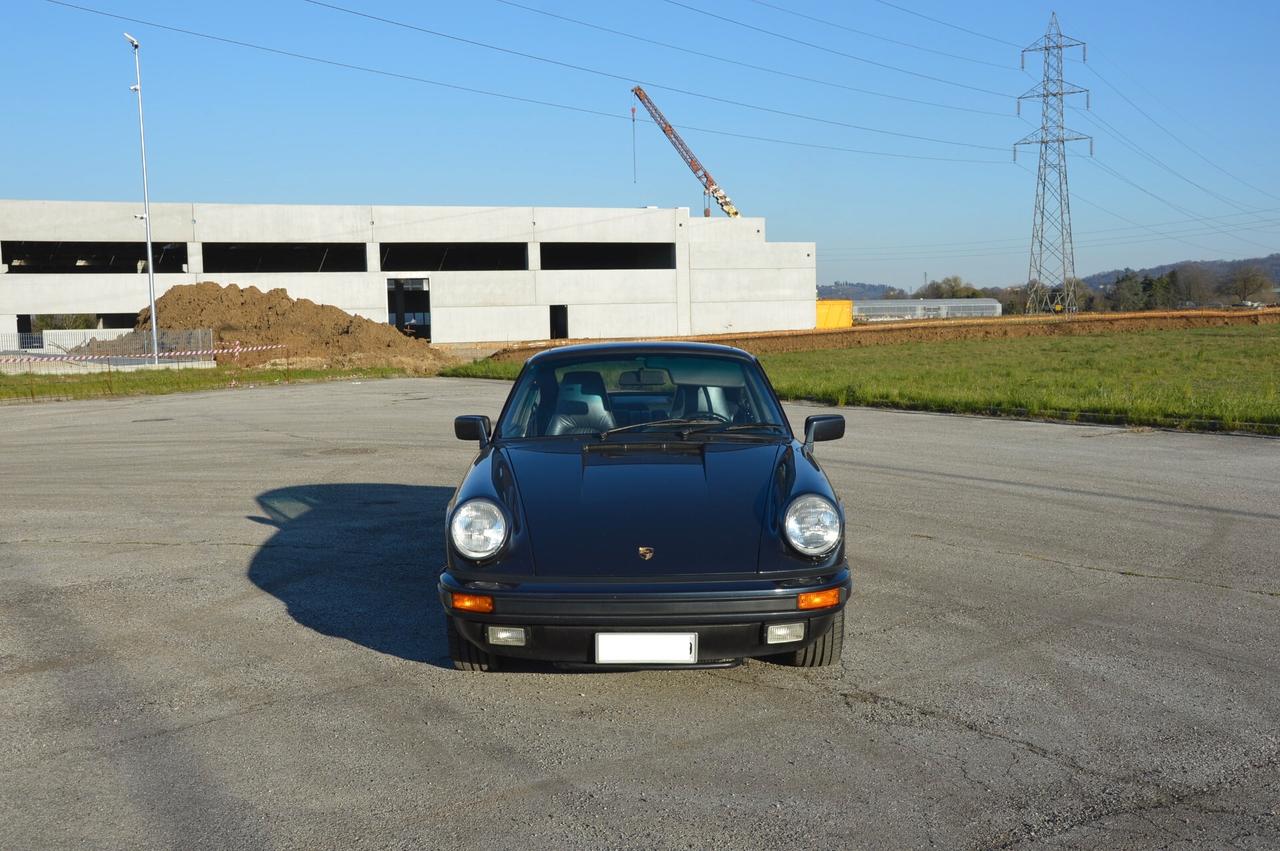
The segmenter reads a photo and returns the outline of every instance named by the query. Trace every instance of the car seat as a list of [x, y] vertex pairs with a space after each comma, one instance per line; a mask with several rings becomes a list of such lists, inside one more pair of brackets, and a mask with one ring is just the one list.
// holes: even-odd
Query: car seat
[[612, 413], [603, 378], [597, 371], [573, 371], [565, 374], [561, 380], [554, 413], [548, 426], [547, 435], [556, 435], [596, 433], [615, 427], [616, 423]]

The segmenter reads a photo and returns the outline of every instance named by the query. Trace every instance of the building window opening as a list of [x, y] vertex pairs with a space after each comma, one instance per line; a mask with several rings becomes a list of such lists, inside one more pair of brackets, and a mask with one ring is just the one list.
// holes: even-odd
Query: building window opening
[[205, 242], [203, 246], [203, 264], [205, 273], [286, 273], [363, 272], [368, 269], [365, 243], [221, 243]]
[[[0, 245], [0, 255], [8, 266], [8, 274], [133, 274], [146, 272], [146, 242], [2, 241]], [[187, 270], [187, 243], [152, 243], [156, 273], [181, 273]]]
[[550, 305], [550, 330], [549, 339], [565, 339], [569, 338], [568, 323], [567, 305]]
[[543, 242], [540, 247], [541, 255], [541, 268], [545, 270], [616, 270], [639, 269], [676, 269], [675, 243], [571, 243]]
[[381, 270], [386, 271], [503, 271], [528, 270], [528, 245], [523, 242], [465, 242], [461, 243], [381, 243], [380, 248]]
[[388, 322], [407, 335], [429, 340], [431, 323], [429, 281], [425, 279], [387, 279]]

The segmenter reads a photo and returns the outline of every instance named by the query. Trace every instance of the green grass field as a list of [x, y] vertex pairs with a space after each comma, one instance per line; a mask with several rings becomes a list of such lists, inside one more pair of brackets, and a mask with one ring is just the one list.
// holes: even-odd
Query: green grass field
[[[781, 397], [791, 399], [810, 399], [834, 404], [1113, 423], [1206, 430], [1228, 429], [1280, 435], [1280, 324], [1082, 336], [908, 343], [852, 349], [820, 350], [762, 355], [761, 359]], [[482, 361], [444, 371], [445, 375], [510, 379], [518, 372], [520, 364]]]
[[105, 398], [116, 396], [155, 395], [230, 388], [345, 379], [368, 379], [402, 376], [405, 370], [390, 368], [284, 370], [273, 368], [240, 368], [232, 366], [211, 369], [169, 369], [126, 372], [102, 372], [71, 375], [21, 374], [16, 375], [0, 374], [0, 401], [33, 401]]

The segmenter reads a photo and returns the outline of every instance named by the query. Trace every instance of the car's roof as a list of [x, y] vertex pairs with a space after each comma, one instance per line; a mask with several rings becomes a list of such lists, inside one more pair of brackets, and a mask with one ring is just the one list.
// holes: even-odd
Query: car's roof
[[562, 358], [603, 357], [622, 355], [641, 355], [645, 354], [668, 355], [682, 354], [701, 355], [712, 355], [754, 361], [754, 356], [740, 349], [718, 344], [688, 341], [659, 341], [639, 342], [618, 342], [575, 344], [542, 350], [530, 357], [528, 361], [558, 360]]

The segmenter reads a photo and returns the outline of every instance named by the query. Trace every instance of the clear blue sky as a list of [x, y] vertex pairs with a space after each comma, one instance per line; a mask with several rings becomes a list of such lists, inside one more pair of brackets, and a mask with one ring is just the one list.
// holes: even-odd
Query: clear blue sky
[[[1014, 115], [1014, 98], [1037, 82], [1038, 54], [1019, 72], [1019, 48], [1038, 39], [1055, 7], [1065, 33], [1089, 43], [1089, 65], [1068, 61], [1067, 79], [1092, 90], [1092, 115], [1069, 109], [1068, 126], [1096, 137], [1096, 162], [1088, 162], [1088, 143], [1074, 143], [1070, 171], [1078, 273], [1191, 259], [1248, 257], [1280, 251], [1280, 111], [1275, 109], [1280, 3], [1082, 0], [1058, 5], [1014, 0], [959, 4], [937, 0], [878, 0], [679, 0], [517, 0], [520, 5], [826, 84], [734, 65], [595, 30], [495, 1], [334, 0], [348, 8], [616, 75], [616, 79], [510, 55], [292, 0], [171, 3], [158, 0], [79, 0], [99, 10], [394, 73], [611, 113], [607, 117], [496, 98], [280, 56], [30, 0], [7, 0], [0, 70], [7, 91], [0, 145], [0, 198], [128, 200], [140, 196], [130, 49], [119, 33], [127, 29], [141, 40], [153, 199], [175, 201], [701, 207], [700, 187], [641, 109], [636, 131], [634, 183], [630, 84], [641, 82], [678, 128], [696, 152], [745, 214], [767, 216], [770, 239], [817, 241], [820, 283], [843, 278], [915, 288], [925, 275], [960, 274], [979, 285], [1005, 285], [1025, 280], [1034, 191], [1035, 148], [1024, 148], [1013, 165], [1010, 145], [1034, 128]], [[990, 163], [900, 159], [711, 134], [704, 129], [818, 145]], [[713, 101], [669, 88], [811, 116], [822, 122]], [[837, 122], [978, 147], [922, 141], [823, 122]], [[904, 8], [982, 33], [984, 38], [904, 12]], [[852, 87], [956, 108], [920, 104], [857, 92]], [[1104, 170], [1104, 165], [1163, 200], [1158, 200]], [[1140, 108], [1174, 134], [1181, 144], [1141, 114]], [[776, 38], [779, 33], [829, 50]], [[1037, 104], [1023, 114], [1038, 124]]]

